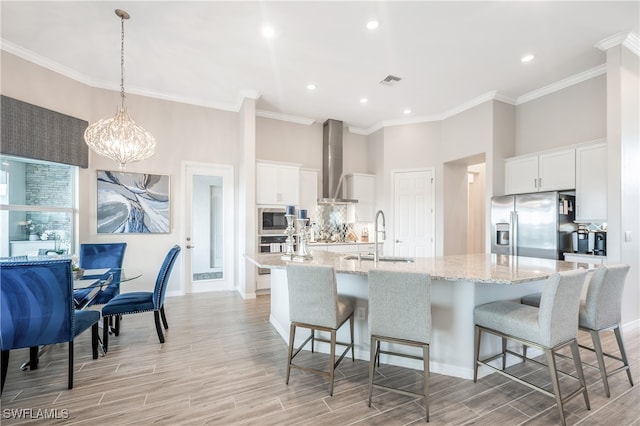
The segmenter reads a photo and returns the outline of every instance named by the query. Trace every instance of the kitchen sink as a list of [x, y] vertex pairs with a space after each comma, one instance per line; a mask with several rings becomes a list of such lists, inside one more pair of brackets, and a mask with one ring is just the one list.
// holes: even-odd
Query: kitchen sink
[[[383, 262], [402, 262], [411, 263], [415, 261], [415, 258], [403, 257], [380, 256], [378, 261]], [[343, 257], [346, 260], [352, 260], [371, 261], [375, 260], [373, 255], [347, 255]]]

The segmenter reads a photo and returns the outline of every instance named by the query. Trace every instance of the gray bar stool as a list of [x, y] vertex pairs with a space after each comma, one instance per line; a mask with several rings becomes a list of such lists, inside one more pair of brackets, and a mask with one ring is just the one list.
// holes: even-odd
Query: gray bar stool
[[[577, 341], [579, 303], [581, 290], [584, 284], [587, 272], [583, 270], [565, 272], [552, 274], [546, 282], [541, 294], [540, 307], [538, 308], [511, 301], [498, 301], [478, 306], [474, 309], [475, 331], [475, 353], [474, 382], [477, 382], [478, 365], [485, 366], [507, 377], [555, 399], [559, 410], [562, 425], [566, 424], [563, 408], [563, 403], [582, 393], [588, 410], [590, 406]], [[522, 355], [506, 349], [506, 339], [530, 346], [537, 347], [545, 353], [553, 387], [553, 393], [521, 379], [505, 370], [507, 352], [522, 358]], [[556, 351], [568, 345], [571, 349], [574, 363], [580, 385], [578, 389], [563, 398], [560, 391], [558, 372], [555, 359]], [[502, 353], [480, 360], [481, 332], [493, 334], [502, 338]], [[488, 363], [502, 356], [502, 370]]]
[[[338, 297], [335, 271], [332, 266], [288, 265], [286, 269], [289, 294], [289, 306], [290, 332], [286, 380], [287, 385], [289, 381], [291, 367], [316, 374], [328, 376], [330, 384], [329, 394], [333, 396], [334, 371], [351, 348], [352, 361], [354, 361], [354, 300], [346, 297]], [[315, 341], [330, 343], [330, 359], [328, 371], [320, 370], [292, 363], [294, 359], [310, 340], [313, 353]], [[336, 332], [348, 319], [350, 323], [350, 343], [336, 342]], [[306, 328], [311, 330], [311, 334], [294, 353], [295, 334], [298, 327]], [[347, 347], [336, 362], [335, 358], [335, 350], [337, 344]], [[331, 333], [329, 340], [315, 336], [315, 330]]]
[[[633, 381], [620, 329], [622, 296], [627, 274], [630, 269], [630, 265], [613, 265], [609, 266], [602, 266], [596, 269], [590, 279], [585, 300], [580, 305], [578, 322], [579, 328], [590, 333], [594, 348], [578, 345], [582, 348], [595, 352], [598, 365], [584, 364], [591, 367], [599, 368], [607, 397], [611, 397], [607, 378], [622, 371], [626, 371], [629, 382], [633, 387]], [[613, 330], [618, 344], [620, 356], [603, 352], [600, 337], [600, 332]], [[540, 300], [540, 293], [522, 297], [521, 303], [532, 306], [539, 306]], [[607, 373], [604, 356], [620, 361], [623, 365]], [[523, 354], [526, 358], [526, 346]]]
[[[431, 278], [429, 274], [375, 270], [371, 270], [368, 275], [369, 291], [369, 327], [371, 335], [368, 406], [371, 406], [372, 395], [374, 387], [410, 396], [418, 396], [424, 398], [426, 421], [429, 421], [429, 346], [431, 334]], [[387, 354], [416, 359], [423, 361], [424, 393], [411, 392], [374, 383], [375, 366], [379, 361], [380, 354]], [[422, 348], [422, 357], [389, 350], [380, 350], [380, 342], [412, 346]]]

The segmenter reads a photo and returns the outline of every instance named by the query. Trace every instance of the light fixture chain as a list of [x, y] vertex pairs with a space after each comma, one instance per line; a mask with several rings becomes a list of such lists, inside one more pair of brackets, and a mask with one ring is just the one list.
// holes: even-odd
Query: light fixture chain
[[121, 20], [121, 59], [120, 63], [121, 69], [120, 92], [122, 105], [113, 118], [99, 120], [87, 127], [84, 134], [85, 142], [98, 154], [112, 159], [120, 165], [120, 169], [124, 170], [126, 164], [137, 161], [142, 161], [154, 155], [156, 142], [152, 134], [134, 122], [128, 114], [124, 106], [125, 97], [124, 80], [124, 20], [128, 20], [130, 16], [126, 11], [116, 8], [115, 13]]
[[120, 83], [121, 89], [121, 101], [122, 105], [121, 106], [124, 111], [125, 90], [124, 89], [124, 16], [122, 16], [121, 19], [121, 79]]

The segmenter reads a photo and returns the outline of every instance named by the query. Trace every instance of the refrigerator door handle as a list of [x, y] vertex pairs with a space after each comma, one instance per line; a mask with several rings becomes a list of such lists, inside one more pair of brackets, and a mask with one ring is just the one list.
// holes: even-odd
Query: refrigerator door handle
[[510, 218], [511, 228], [510, 232], [511, 236], [510, 243], [510, 253], [513, 257], [518, 255], [517, 245], [518, 243], [518, 236], [517, 232], [518, 226], [518, 216], [516, 211], [510, 211]]

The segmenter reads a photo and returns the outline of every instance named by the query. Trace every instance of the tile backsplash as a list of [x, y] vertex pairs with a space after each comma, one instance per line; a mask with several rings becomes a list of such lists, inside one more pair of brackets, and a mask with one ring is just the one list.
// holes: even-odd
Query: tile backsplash
[[347, 231], [347, 205], [341, 204], [334, 205], [324, 204], [317, 205], [315, 224], [316, 223], [317, 230], [316, 235], [319, 240], [327, 240], [332, 238], [335, 240], [344, 241], [345, 235]]

